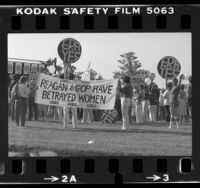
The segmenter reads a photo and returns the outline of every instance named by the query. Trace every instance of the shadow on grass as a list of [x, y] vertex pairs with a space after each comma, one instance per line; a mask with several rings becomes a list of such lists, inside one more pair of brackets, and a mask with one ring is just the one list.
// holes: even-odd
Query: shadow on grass
[[[97, 128], [93, 127], [95, 128], [80, 128], [80, 127], [73, 129], [68, 127], [64, 129], [60, 128], [44, 127], [35, 127], [31, 125], [30, 125], [25, 128], [45, 129], [60, 131], [64, 131], [79, 132], [96, 132], [103, 133], [103, 132], [107, 133], [111, 132], [109, 133], [143, 133], [147, 134], [149, 133], [171, 134], [184, 136], [191, 135], [193, 134], [190, 132], [182, 132], [181, 130], [177, 131], [168, 130], [168, 127], [166, 127], [166, 130], [148, 130], [135, 128], [131, 128], [126, 130], [116, 129], [117, 128], [113, 129]], [[112, 128], [110, 125], [109, 128]], [[137, 125], [135, 126], [139, 126], [141, 125]], [[176, 127], [175, 129], [177, 130]], [[179, 129], [181, 129], [180, 127]], [[155, 128], [155, 125], [154, 126]]]
[[[69, 149], [59, 150], [50, 148], [38, 147], [28, 147], [27, 145], [23, 146], [10, 145], [9, 147], [9, 151], [8, 153], [9, 157], [39, 157], [43, 156], [44, 157], [43, 153], [49, 153], [53, 152], [54, 153], [59, 157], [76, 157], [80, 156], [87, 157], [91, 156], [95, 157], [100, 156], [100, 157], [113, 156], [135, 156], [142, 156], [141, 154], [135, 153], [129, 153], [117, 152], [111, 153], [113, 152], [90, 151], [74, 149]], [[47, 154], [46, 157], [51, 157], [51, 156]], [[53, 157], [55, 157], [54, 155]]]

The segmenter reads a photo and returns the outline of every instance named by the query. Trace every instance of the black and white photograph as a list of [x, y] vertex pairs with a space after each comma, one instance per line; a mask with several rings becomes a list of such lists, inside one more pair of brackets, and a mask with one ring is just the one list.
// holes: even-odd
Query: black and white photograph
[[7, 35], [8, 45], [8, 146], [8, 157], [36, 157], [41, 156], [48, 157], [107, 156], [192, 156], [192, 150], [192, 34], [188, 32], [161, 33], [157, 32], [146, 33], [130, 33], [125, 33], [11, 33]]

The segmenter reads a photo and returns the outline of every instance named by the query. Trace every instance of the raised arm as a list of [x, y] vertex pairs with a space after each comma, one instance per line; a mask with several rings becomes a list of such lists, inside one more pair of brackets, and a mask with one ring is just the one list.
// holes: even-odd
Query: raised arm
[[182, 80], [184, 77], [184, 75], [182, 73], [179, 78], [178, 87], [180, 87]]
[[165, 87], [167, 89], [168, 78], [166, 78]]

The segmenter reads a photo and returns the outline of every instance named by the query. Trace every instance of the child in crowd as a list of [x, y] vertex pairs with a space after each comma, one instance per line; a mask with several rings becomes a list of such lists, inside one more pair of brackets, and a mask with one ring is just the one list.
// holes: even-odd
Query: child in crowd
[[185, 119], [186, 115], [187, 115], [186, 100], [186, 93], [184, 89], [185, 89], [185, 85], [183, 83], [180, 87], [179, 100], [179, 107], [180, 119], [181, 123], [183, 121], [184, 123]]

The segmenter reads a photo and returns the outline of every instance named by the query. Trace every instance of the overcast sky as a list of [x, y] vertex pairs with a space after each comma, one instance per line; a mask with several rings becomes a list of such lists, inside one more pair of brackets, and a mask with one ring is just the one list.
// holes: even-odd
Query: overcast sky
[[77, 71], [82, 71], [86, 70], [89, 62], [91, 62], [91, 68], [100, 73], [106, 79], [113, 79], [113, 72], [119, 70], [117, 60], [120, 59], [120, 54], [132, 51], [135, 52], [144, 69], [148, 70], [155, 73], [156, 77], [155, 81], [160, 87], [165, 85], [164, 79], [160, 77], [157, 71], [157, 65], [160, 59], [166, 56], [173, 56], [178, 59], [181, 64], [181, 72], [187, 75], [191, 75], [191, 33], [76, 33], [71, 34], [69, 33], [61, 34], [8, 34], [8, 57], [13, 58], [17, 58], [38, 60], [42, 60], [46, 61], [48, 59], [57, 57], [58, 61], [61, 65], [62, 61], [57, 52], [58, 43], [66, 38], [73, 38], [79, 41], [82, 47], [82, 53], [80, 59], [73, 64], [77, 67]]

